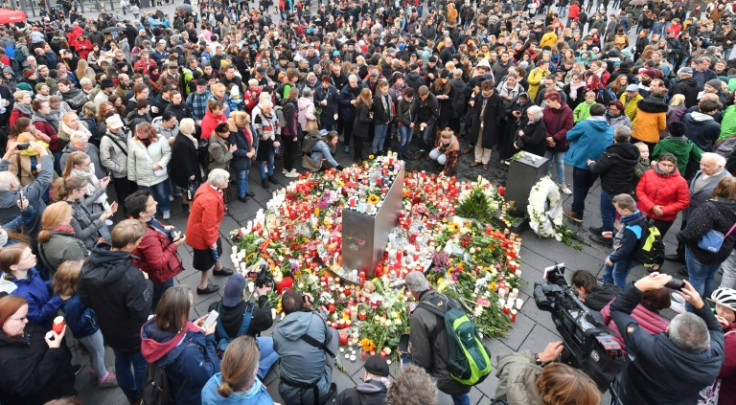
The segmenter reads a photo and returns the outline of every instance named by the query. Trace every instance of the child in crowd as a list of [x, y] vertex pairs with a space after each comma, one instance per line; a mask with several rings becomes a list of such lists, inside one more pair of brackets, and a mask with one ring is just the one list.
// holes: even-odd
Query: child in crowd
[[605, 259], [605, 267], [603, 277], [603, 282], [607, 284], [614, 284], [622, 289], [626, 287], [626, 278], [631, 269], [638, 264], [633, 257], [638, 241], [641, 237], [644, 224], [646, 219], [636, 207], [636, 203], [631, 195], [623, 193], [615, 196], [612, 201], [615, 207], [617, 212], [621, 217], [621, 222], [623, 226], [619, 229], [614, 237], [613, 244], [614, 251]]
[[437, 161], [440, 165], [444, 165], [444, 168], [440, 175], [450, 175], [456, 164], [460, 154], [460, 147], [459, 142], [453, 131], [449, 128], [442, 131], [437, 141], [435, 148], [430, 151], [428, 158]]
[[573, 118], [575, 123], [586, 120], [590, 115], [590, 109], [596, 102], [596, 93], [592, 91], [585, 92], [585, 102], [581, 103], [574, 109], [573, 114]]
[[648, 147], [645, 143], [641, 142], [637, 142], [633, 145], [638, 148], [640, 154], [639, 161], [635, 168], [634, 181], [634, 188], [636, 186], [646, 170], [650, 169], [649, 151]]

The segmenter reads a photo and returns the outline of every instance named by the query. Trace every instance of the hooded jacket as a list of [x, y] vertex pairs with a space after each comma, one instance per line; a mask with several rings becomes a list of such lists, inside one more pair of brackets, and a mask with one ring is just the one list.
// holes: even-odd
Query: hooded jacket
[[495, 394], [495, 399], [506, 395], [507, 403], [512, 404], [541, 405], [545, 404], [540, 396], [536, 387], [536, 380], [543, 370], [541, 366], [536, 365], [533, 352], [526, 350], [516, 353], [509, 353], [498, 356], [498, 364], [496, 370], [496, 375], [499, 379], [499, 383]]
[[623, 404], [655, 404], [688, 405], [697, 403], [699, 391], [712, 383], [718, 375], [724, 358], [724, 338], [722, 330], [713, 313], [707, 304], [699, 309], [695, 309], [694, 313], [705, 321], [710, 334], [710, 346], [701, 353], [690, 353], [681, 349], [665, 334], [651, 335], [639, 325], [637, 321], [631, 314], [644, 296], [632, 283], [624, 290], [611, 305], [611, 316], [619, 331], [625, 331], [623, 336], [629, 358], [617, 376], [619, 398]]
[[165, 368], [170, 387], [175, 404], [200, 404], [202, 389], [210, 378], [220, 369], [220, 360], [217, 356], [217, 351], [214, 334], [206, 335], [191, 322], [187, 322], [183, 331], [177, 333], [159, 330], [153, 318], [144, 324], [141, 330], [141, 352], [148, 363], [154, 364], [159, 367]]
[[691, 76], [686, 79], [683, 79], [677, 82], [673, 88], [672, 95], [681, 94], [685, 96], [685, 106], [688, 108], [698, 104], [698, 92], [699, 94], [698, 84], [697, 80]]
[[593, 174], [601, 177], [601, 187], [610, 194], [631, 193], [634, 175], [634, 171], [639, 159], [639, 153], [638, 148], [628, 142], [615, 143], [607, 147], [605, 151], [601, 154], [597, 162], [589, 168]]
[[[668, 174], [659, 173], [657, 168], [645, 171], [636, 187], [636, 194], [639, 200], [637, 205], [644, 214], [652, 219], [666, 221], [674, 221], [678, 212], [685, 209], [690, 202], [690, 196], [686, 180], [682, 177], [677, 169]], [[652, 208], [656, 205], [662, 206], [663, 216], [658, 216], [653, 213]]]
[[13, 278], [11, 281], [17, 285], [17, 289], [11, 294], [13, 295], [25, 298], [28, 302], [28, 310], [27, 317], [29, 321], [41, 326], [47, 330], [51, 329], [52, 321], [63, 304], [63, 300], [58, 295], [54, 295], [51, 290], [50, 282], [43, 280], [35, 268], [29, 268], [26, 279], [19, 279]]
[[86, 102], [90, 101], [88, 97], [81, 89], [76, 88], [72, 88], [66, 92], [59, 92], [62, 97], [63, 101], [67, 103], [69, 107], [76, 111], [80, 111]]
[[321, 398], [328, 393], [332, 378], [332, 370], [327, 365], [327, 355], [323, 350], [313, 346], [300, 338], [306, 334], [329, 347], [335, 336], [334, 330], [327, 327], [326, 322], [318, 315], [312, 312], [299, 311], [288, 314], [283, 320], [276, 325], [273, 331], [273, 346], [280, 358], [280, 366], [281, 382], [279, 386], [279, 392], [286, 403], [302, 403], [306, 405], [312, 405], [313, 399], [313, 393], [311, 389], [300, 389], [286, 384], [284, 380], [291, 381], [297, 383], [316, 384]]
[[59, 265], [65, 261], [82, 260], [88, 256], [88, 251], [82, 240], [78, 238], [72, 233], [50, 231], [50, 237], [47, 243], [38, 243], [38, 251], [41, 261], [49, 268], [52, 277]]
[[698, 247], [699, 242], [705, 234], [711, 230], [715, 230], [720, 232], [725, 236], [736, 222], [736, 202], [727, 200], [718, 199], [708, 201], [697, 208], [691, 213], [685, 228], [677, 234], [678, 241], [684, 242], [687, 246], [695, 255], [698, 261], [707, 265], [719, 264], [727, 259], [736, 244], [736, 232], [732, 232], [725, 238], [719, 251], [715, 253], [704, 250]]
[[684, 136], [676, 137], [670, 135], [657, 143], [650, 157], [651, 160], [657, 160], [657, 157], [665, 153], [672, 153], [677, 159], [677, 167], [680, 173], [687, 173], [687, 166], [690, 161], [699, 162], [702, 156], [703, 152], [697, 145]]
[[244, 392], [232, 392], [228, 398], [223, 397], [217, 392], [218, 388], [222, 383], [222, 374], [218, 372], [213, 375], [205, 385], [202, 391], [201, 398], [202, 400], [201, 405], [273, 405], [274, 403], [265, 386], [257, 377], [254, 381], [253, 385], [250, 389]]
[[649, 143], [657, 143], [660, 139], [660, 133], [666, 129], [666, 114], [668, 106], [655, 97], [647, 97], [637, 103], [637, 110], [635, 118], [632, 123], [632, 138], [641, 141]]
[[682, 122], [685, 124], [686, 130], [685, 135], [691, 140], [702, 150], [708, 152], [712, 151], [716, 141], [720, 135], [720, 124], [714, 120], [713, 116], [696, 111], [684, 115]]
[[583, 170], [590, 170], [586, 160], [597, 160], [606, 148], [612, 143], [614, 131], [612, 127], [608, 124], [603, 116], [595, 116], [580, 122], [567, 132], [566, 137], [571, 144], [565, 158], [565, 162], [570, 165]]
[[53, 349], [49, 348], [44, 339], [47, 330], [29, 322], [25, 328], [23, 337], [10, 338], [4, 333], [0, 333], [0, 402], [4, 405], [20, 405], [43, 404], [54, 399], [76, 395], [74, 388], [74, 375], [71, 365], [71, 355], [65, 345], [59, 348]]
[[379, 379], [368, 379], [370, 380], [360, 382], [354, 387], [343, 390], [338, 396], [336, 402], [341, 405], [384, 405], [386, 402], [386, 397], [389, 387], [387, 383]]
[[132, 265], [133, 255], [123, 251], [112, 251], [108, 244], [98, 244], [83, 265], [79, 281], [79, 293], [82, 303], [92, 308], [97, 315], [106, 344], [118, 351], [129, 354], [141, 352], [141, 328], [150, 313], [152, 300], [152, 289], [151, 282], [145, 279], [141, 271]]

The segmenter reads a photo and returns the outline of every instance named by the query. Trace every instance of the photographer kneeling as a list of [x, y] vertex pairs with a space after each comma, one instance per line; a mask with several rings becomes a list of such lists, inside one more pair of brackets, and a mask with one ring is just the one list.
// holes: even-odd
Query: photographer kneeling
[[600, 392], [592, 379], [581, 371], [562, 363], [545, 364], [555, 361], [562, 352], [564, 347], [562, 341], [549, 343], [543, 352], [534, 354], [528, 351], [498, 355], [497, 377], [500, 381], [496, 391], [494, 404], [526, 405], [598, 405], [600, 401]]
[[[667, 283], [673, 281], [671, 276], [655, 272], [628, 286], [611, 305], [611, 316], [623, 336], [629, 359], [614, 381], [612, 389], [622, 404], [693, 404], [698, 401], [699, 391], [712, 383], [718, 375], [724, 359], [724, 337], [722, 329], [711, 310], [688, 281]], [[694, 308], [693, 313], [678, 314], [671, 322], [665, 333], [651, 335], [641, 327], [631, 314], [647, 291], [659, 289], [666, 286], [677, 289], [679, 294]]]

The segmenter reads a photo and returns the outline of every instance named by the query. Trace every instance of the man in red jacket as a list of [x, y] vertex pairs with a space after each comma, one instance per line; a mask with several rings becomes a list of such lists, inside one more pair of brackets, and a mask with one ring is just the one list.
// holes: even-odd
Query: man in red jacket
[[146, 224], [147, 229], [139, 245], [132, 253], [135, 258], [133, 264], [145, 272], [153, 283], [152, 311], [155, 311], [157, 304], [164, 292], [174, 284], [174, 277], [184, 270], [182, 262], [176, 250], [186, 239], [182, 233], [170, 225], [164, 225], [155, 219], [157, 203], [149, 190], [140, 190], [126, 197], [125, 203], [131, 218], [140, 220]]
[[233, 274], [232, 270], [223, 267], [220, 260], [222, 249], [219, 234], [219, 229], [225, 213], [225, 206], [222, 193], [227, 188], [230, 178], [228, 171], [221, 169], [213, 169], [208, 176], [207, 182], [199, 187], [195, 194], [187, 224], [186, 234], [187, 244], [193, 248], [193, 267], [202, 272], [200, 282], [197, 289], [197, 295], [211, 294], [219, 290], [219, 285], [208, 284], [207, 276], [210, 269], [214, 266], [214, 276], [229, 276]]

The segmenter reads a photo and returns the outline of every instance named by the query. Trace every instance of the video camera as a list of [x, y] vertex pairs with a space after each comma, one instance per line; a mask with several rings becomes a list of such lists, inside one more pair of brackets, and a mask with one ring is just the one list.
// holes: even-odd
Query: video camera
[[541, 310], [550, 312], [557, 329], [562, 337], [565, 349], [561, 356], [561, 361], [573, 367], [581, 369], [595, 381], [601, 391], [605, 393], [624, 362], [623, 352], [619, 344], [610, 334], [606, 326], [594, 318], [580, 301], [564, 275], [565, 267], [563, 262], [545, 269], [544, 282], [535, 282], [534, 289], [534, 297], [537, 307]]
[[261, 264], [258, 271], [252, 270], [247, 273], [247, 278], [254, 279], [254, 283], [257, 288], [262, 288], [263, 286], [267, 286], [273, 288], [274, 281], [272, 276], [268, 268], [265, 264]]

